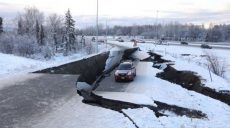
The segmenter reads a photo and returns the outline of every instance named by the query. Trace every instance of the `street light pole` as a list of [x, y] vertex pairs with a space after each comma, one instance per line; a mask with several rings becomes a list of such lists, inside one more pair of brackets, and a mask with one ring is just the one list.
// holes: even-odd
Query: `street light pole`
[[98, 0], [97, 1], [97, 6], [96, 19], [96, 30], [97, 28], [96, 33], [96, 46], [97, 44], [96, 48], [96, 52], [98, 52], [98, 39], [99, 32], [98, 28], [99, 30], [98, 25], [98, 5], [99, 7], [98, 3], [99, 5]]
[[106, 50], [107, 48], [107, 40], [108, 30], [107, 23], [107, 19], [106, 21], [106, 43], [105, 41], [106, 45]]
[[159, 11], [157, 9], [156, 16], [156, 37], [158, 41], [158, 15]]

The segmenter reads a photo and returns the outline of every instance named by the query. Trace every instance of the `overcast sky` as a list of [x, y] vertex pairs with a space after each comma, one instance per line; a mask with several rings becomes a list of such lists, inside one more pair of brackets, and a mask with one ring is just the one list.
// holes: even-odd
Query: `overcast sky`
[[[105, 19], [114, 24], [143, 24], [152, 23], [157, 20], [153, 19], [157, 17], [157, 9], [158, 11], [158, 22], [165, 22], [176, 21], [184, 23], [199, 23], [197, 24], [206, 23], [229, 23], [230, 17], [230, 0], [99, 0], [99, 14], [101, 18], [100, 22], [104, 22]], [[95, 17], [96, 9], [96, 0], [0, 0], [0, 16], [6, 19], [15, 17], [18, 12], [22, 12], [25, 7], [31, 6], [35, 6], [46, 14], [54, 13], [63, 14], [67, 11], [68, 7], [70, 9], [73, 16], [76, 17], [76, 20], [83, 23], [84, 22], [86, 26], [92, 22]]]

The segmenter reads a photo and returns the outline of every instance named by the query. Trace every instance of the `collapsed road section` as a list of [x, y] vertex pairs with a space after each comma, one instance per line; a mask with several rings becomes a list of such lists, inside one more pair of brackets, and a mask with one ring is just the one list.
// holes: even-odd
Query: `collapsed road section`
[[154, 62], [153, 63], [153, 67], [158, 69], [163, 68], [163, 72], [158, 73], [158, 74], [155, 76], [160, 78], [177, 84], [182, 86], [184, 88], [195, 91], [201, 94], [205, 95], [223, 102], [229, 105], [230, 105], [230, 94], [228, 93], [224, 93], [221, 91], [219, 91], [219, 92], [214, 89], [208, 87], [203, 84], [201, 79], [202, 79], [197, 73], [190, 71], [179, 71], [172, 67], [171, 65], [173, 65], [173, 62], [169, 60], [162, 59], [162, 56], [152, 52], [149, 52], [150, 57], [142, 61]]
[[[206, 114], [203, 113], [203, 112], [196, 110], [189, 109], [181, 107], [175, 105], [171, 105], [157, 101], [152, 101], [156, 104], [158, 104], [156, 106], [152, 105], [139, 104], [130, 102], [105, 98], [102, 96], [97, 95], [93, 92], [93, 88], [91, 88], [92, 86], [83, 81], [79, 81], [78, 80], [77, 85], [78, 94], [84, 98], [83, 102], [89, 104], [106, 108], [117, 111], [122, 113], [123, 108], [124, 109], [133, 108], [141, 108], [146, 107], [153, 111], [155, 113], [156, 117], [164, 116], [168, 116], [160, 112], [163, 111], [170, 111], [178, 115], [183, 116], [187, 116], [190, 118], [206, 118]], [[145, 59], [145, 57], [143, 56], [149, 57], [149, 56], [139, 51], [130, 52], [135, 54], [128, 54], [130, 55], [124, 54], [123, 58], [127, 59], [135, 60], [139, 57], [141, 57], [141, 59]], [[100, 88], [100, 82], [103, 81], [103, 78], [108, 77], [104, 74], [102, 74], [103, 77], [99, 80], [97, 82]], [[136, 56], [137, 58], [132, 58]], [[140, 52], [141, 53], [136, 53], [136, 52]], [[112, 76], [111, 74], [110, 77]], [[112, 83], [107, 83], [110, 84]]]

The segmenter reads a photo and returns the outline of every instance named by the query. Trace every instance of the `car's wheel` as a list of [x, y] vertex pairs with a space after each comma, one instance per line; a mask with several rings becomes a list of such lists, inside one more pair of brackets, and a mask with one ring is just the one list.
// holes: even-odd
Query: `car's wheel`
[[130, 80], [133, 81], [134, 81], [134, 77]]

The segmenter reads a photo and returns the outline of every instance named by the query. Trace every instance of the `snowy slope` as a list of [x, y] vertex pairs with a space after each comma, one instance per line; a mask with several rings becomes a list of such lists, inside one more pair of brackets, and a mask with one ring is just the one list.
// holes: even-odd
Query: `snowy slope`
[[19, 72], [29, 69], [37, 68], [45, 64], [44, 62], [38, 61], [32, 59], [28, 59], [23, 57], [19, 57], [17, 56], [4, 54], [0, 53], [0, 74], [7, 74]]

